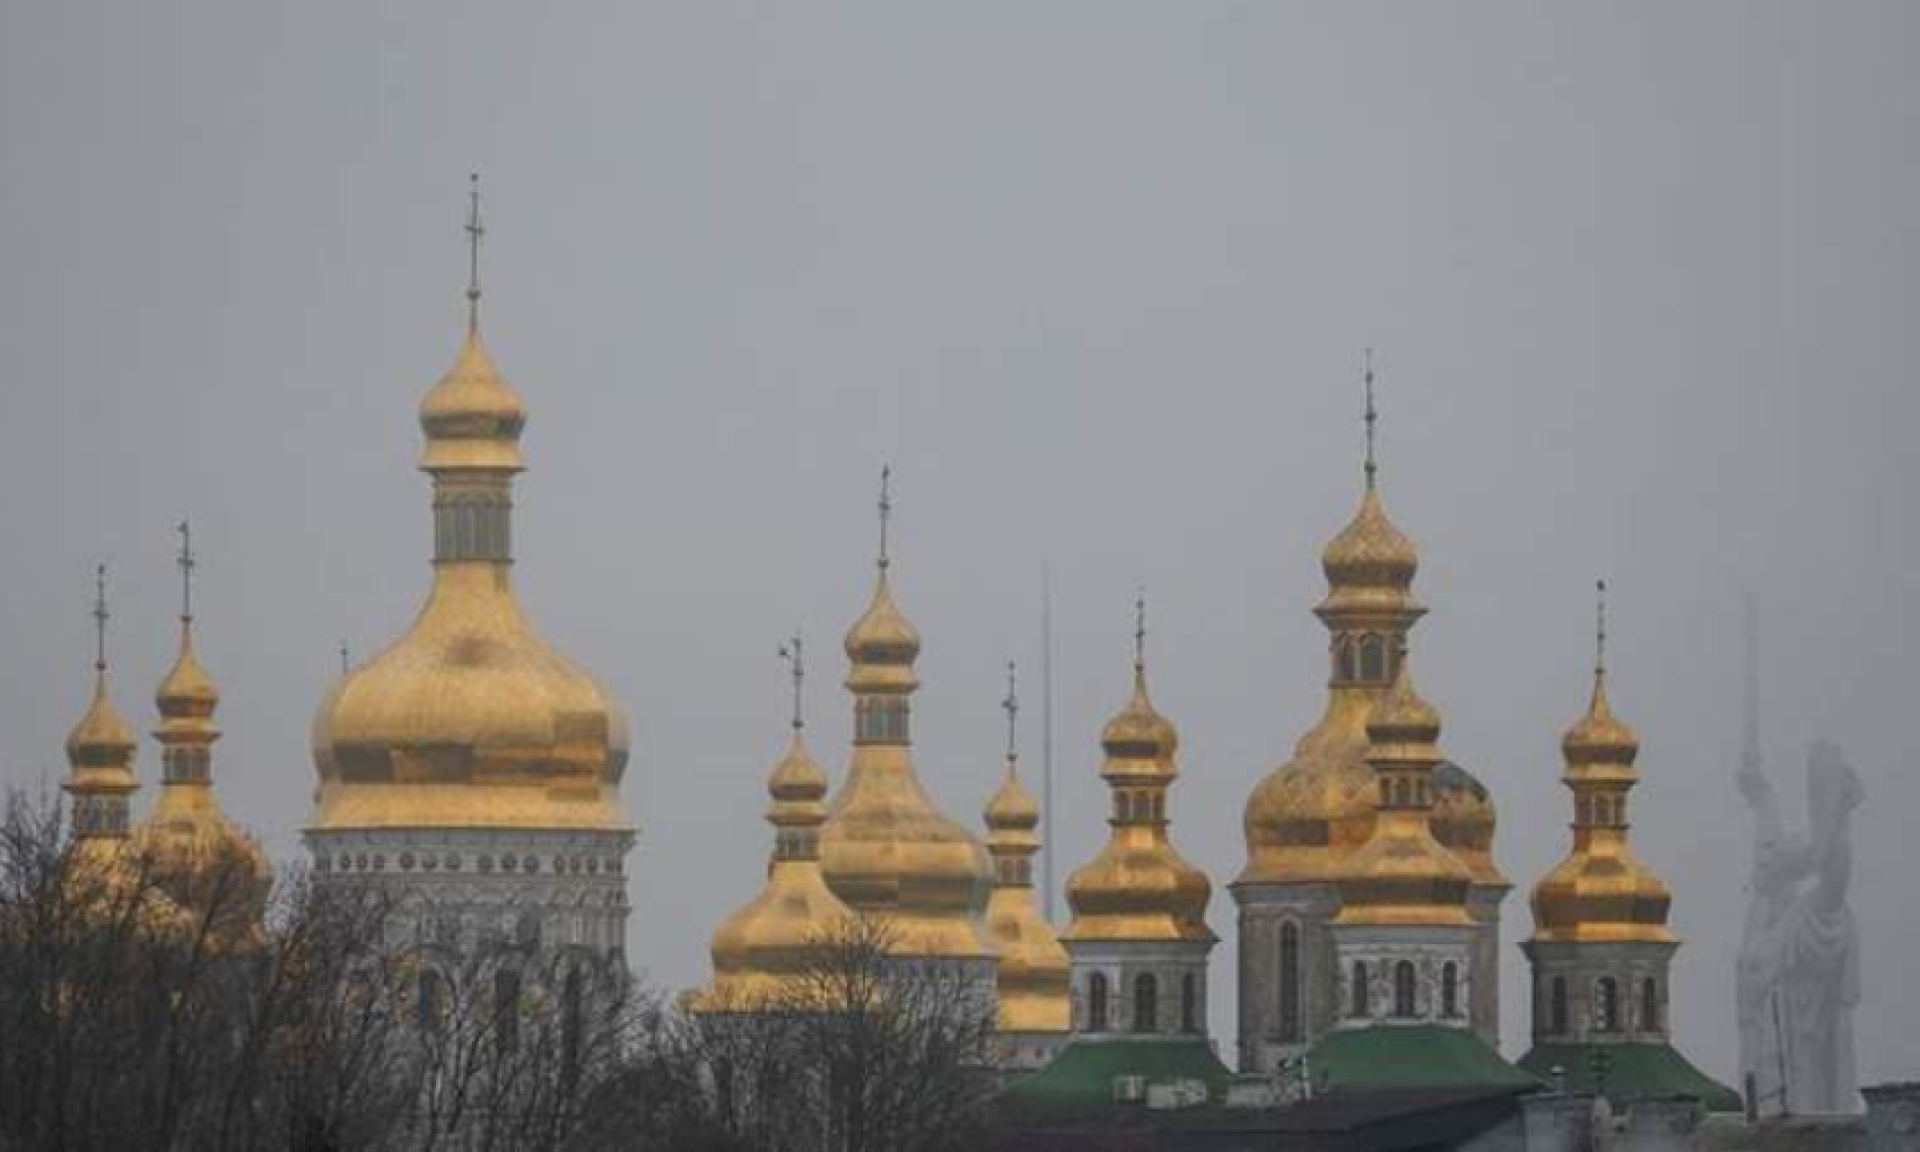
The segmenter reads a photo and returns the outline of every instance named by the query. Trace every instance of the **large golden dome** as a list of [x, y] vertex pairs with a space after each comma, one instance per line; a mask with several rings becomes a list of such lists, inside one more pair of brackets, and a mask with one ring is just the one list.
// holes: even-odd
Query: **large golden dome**
[[1671, 891], [1631, 850], [1627, 812], [1628, 795], [1639, 779], [1635, 764], [1640, 744], [1632, 729], [1612, 713], [1606, 691], [1604, 666], [1597, 666], [1589, 709], [1567, 732], [1562, 742], [1566, 765], [1564, 780], [1576, 798], [1571, 852], [1534, 887], [1531, 900], [1537, 941], [1633, 941], [1667, 943], [1678, 939], [1667, 925], [1671, 902]]
[[1329, 698], [1322, 719], [1298, 741], [1290, 759], [1258, 782], [1242, 815], [1249, 860], [1235, 884], [1327, 880], [1338, 876], [1340, 858], [1368, 841], [1374, 822], [1374, 780], [1367, 762], [1367, 722], [1372, 709], [1391, 684], [1395, 661], [1406, 632], [1425, 611], [1410, 593], [1419, 558], [1414, 544], [1388, 519], [1370, 469], [1360, 509], [1323, 551], [1322, 565], [1330, 590], [1315, 611], [1331, 632]]
[[853, 914], [828, 886], [820, 870], [818, 831], [826, 816], [827, 778], [808, 750], [797, 726], [788, 749], [770, 777], [768, 789], [773, 801], [766, 818], [776, 828], [776, 843], [764, 886], [756, 898], [729, 917], [716, 932], [712, 941], [713, 985], [695, 1001], [696, 1010], [705, 1012], [756, 1011], [799, 1008], [822, 990], [808, 975], [817, 968], [822, 951], [845, 926]]
[[1061, 937], [1064, 941], [1215, 941], [1204, 917], [1212, 889], [1206, 874], [1181, 857], [1168, 838], [1167, 792], [1178, 773], [1173, 756], [1179, 742], [1175, 726], [1155, 709], [1148, 694], [1143, 661], [1135, 660], [1133, 692], [1123, 709], [1104, 728], [1102, 742], [1106, 757], [1101, 773], [1113, 793], [1110, 838], [1095, 859], [1074, 872], [1068, 880], [1067, 897], [1074, 919]]
[[522, 612], [511, 583], [511, 479], [522, 467], [519, 444], [525, 413], [473, 329], [454, 367], [428, 394], [420, 412], [427, 443], [421, 467], [434, 477], [435, 545], [434, 580], [426, 604], [403, 638], [337, 683], [322, 703], [313, 726], [314, 755], [320, 778], [315, 829], [477, 827], [626, 830], [618, 792], [629, 753], [626, 716], [598, 681], [550, 647]]

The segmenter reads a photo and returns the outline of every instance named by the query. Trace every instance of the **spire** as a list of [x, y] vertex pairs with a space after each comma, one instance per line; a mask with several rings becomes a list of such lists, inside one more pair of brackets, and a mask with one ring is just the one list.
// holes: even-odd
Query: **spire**
[[1145, 663], [1146, 605], [1143, 586], [1137, 589], [1135, 604], [1134, 661], [1134, 668], [1137, 676], [1144, 676]]
[[480, 208], [480, 179], [477, 172], [470, 174], [469, 214], [464, 229], [468, 237], [470, 254], [470, 274], [466, 297], [469, 304], [469, 331], [478, 331], [478, 307], [482, 294], [479, 275], [479, 254], [481, 241], [485, 234]]
[[892, 506], [890, 492], [890, 483], [891, 469], [890, 464], [882, 464], [880, 490], [878, 503], [879, 525], [879, 539], [878, 568], [884, 573], [890, 565], [888, 532]]
[[803, 639], [797, 627], [790, 639], [778, 648], [779, 655], [789, 663], [792, 700], [791, 728], [797, 734], [804, 729], [803, 706], [803, 687], [805, 675]]
[[1015, 661], [1009, 660], [1007, 664], [1007, 692], [1000, 706], [1006, 715], [1007, 736], [1006, 755], [1009, 776], [1015, 775], [1018, 756], [1017, 745], [1017, 716], [1019, 709], [1017, 694], [1017, 669]]
[[1372, 348], [1367, 348], [1364, 355], [1364, 374], [1365, 408], [1364, 415], [1366, 451], [1364, 469], [1367, 491], [1374, 491], [1376, 484], [1377, 465], [1376, 458], [1376, 427], [1378, 418], [1374, 398], [1374, 374], [1372, 358]]
[[[1145, 671], [1146, 603], [1143, 588], [1137, 591], [1134, 606], [1134, 630], [1133, 689], [1128, 703], [1103, 728], [1102, 744], [1111, 760], [1146, 761], [1159, 765], [1153, 772], [1173, 775], [1172, 760], [1178, 744], [1177, 728], [1154, 708], [1148, 691]], [[1112, 764], [1102, 773], [1111, 775]]]
[[1606, 670], [1607, 610], [1607, 587], [1604, 578], [1595, 582], [1596, 596], [1596, 636], [1594, 676], [1596, 694], [1603, 693]]
[[106, 644], [108, 623], [110, 619], [107, 594], [107, 565], [101, 562], [96, 569], [96, 595], [92, 613], [96, 630], [96, 654], [95, 669], [98, 678], [103, 685], [108, 665]]
[[1630, 773], [1638, 748], [1638, 738], [1631, 728], [1613, 715], [1606, 691], [1607, 589], [1605, 580], [1596, 580], [1596, 589], [1594, 682], [1589, 710], [1562, 738], [1563, 752], [1570, 767], [1600, 765]]
[[193, 619], [193, 576], [197, 563], [192, 545], [192, 534], [189, 520], [183, 519], [175, 528], [181, 538], [181, 549], [177, 560], [182, 576], [182, 611], [181, 618], [184, 628], [190, 629]]
[[351, 670], [351, 651], [347, 641], [343, 638], [339, 643], [338, 652], [342, 676], [348, 675]]

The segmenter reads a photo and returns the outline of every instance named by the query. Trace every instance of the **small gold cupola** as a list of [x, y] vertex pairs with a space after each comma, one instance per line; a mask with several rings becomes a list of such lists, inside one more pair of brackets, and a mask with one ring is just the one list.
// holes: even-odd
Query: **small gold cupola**
[[920, 637], [896, 605], [890, 585], [887, 535], [892, 506], [889, 469], [883, 469], [880, 502], [880, 547], [876, 585], [870, 605], [845, 636], [850, 668], [845, 685], [854, 698], [854, 740], [848, 775], [834, 801], [822, 835], [822, 865], [831, 889], [853, 910], [885, 920], [895, 953], [911, 957], [991, 962], [994, 952], [984, 917], [993, 875], [988, 855], [976, 838], [937, 810], [917, 779], [911, 750], [910, 699], [919, 684], [914, 665], [920, 650]]
[[162, 746], [162, 784], [152, 812], [141, 822], [135, 837], [151, 860], [157, 878], [178, 903], [216, 915], [216, 934], [226, 943], [256, 937], [273, 870], [257, 842], [225, 817], [213, 788], [212, 749], [222, 734], [213, 717], [221, 696], [195, 650], [192, 576], [197, 566], [189, 523], [179, 524], [182, 601], [180, 652], [155, 694], [161, 722], [154, 734]]
[[753, 1012], [801, 1007], [822, 989], [808, 977], [819, 954], [852, 917], [849, 908], [830, 890], [820, 869], [819, 831], [826, 818], [827, 777], [806, 747], [801, 706], [804, 666], [802, 641], [797, 634], [781, 651], [790, 660], [794, 699], [789, 747], [769, 778], [768, 789], [772, 802], [766, 818], [775, 830], [775, 845], [761, 892], [720, 926], [712, 941], [713, 985], [694, 1002], [700, 1012]]
[[1179, 736], [1173, 723], [1155, 709], [1148, 693], [1144, 661], [1145, 607], [1143, 597], [1136, 602], [1135, 654], [1132, 691], [1126, 704], [1101, 732], [1105, 761], [1100, 773], [1112, 791], [1109, 840], [1094, 860], [1071, 874], [1066, 891], [1073, 918], [1062, 941], [1213, 942], [1216, 938], [1204, 920], [1212, 886], [1204, 873], [1181, 857], [1169, 839], [1168, 790], [1178, 774], [1175, 762]]
[[1671, 891], [1632, 851], [1629, 839], [1628, 796], [1638, 781], [1639, 739], [1630, 727], [1614, 715], [1607, 695], [1605, 582], [1596, 585], [1599, 594], [1592, 696], [1586, 713], [1566, 732], [1562, 742], [1565, 771], [1563, 779], [1574, 796], [1573, 844], [1568, 856], [1535, 885], [1531, 901], [1535, 924], [1534, 942], [1635, 941], [1666, 943], [1678, 940], [1667, 926]]
[[1372, 837], [1346, 860], [1339, 886], [1341, 905], [1335, 924], [1464, 926], [1472, 923], [1466, 903], [1473, 874], [1468, 866], [1434, 837], [1431, 820], [1436, 797], [1436, 769], [1445, 761], [1438, 744], [1441, 727], [1440, 713], [1414, 691], [1405, 652], [1399, 653], [1393, 689], [1373, 709], [1367, 728], [1370, 743], [1368, 759], [1375, 776], [1377, 815]]
[[988, 851], [994, 860], [995, 881], [986, 916], [999, 956], [997, 979], [1000, 1029], [1004, 1032], [1066, 1032], [1071, 1025], [1070, 958], [1053, 929], [1041, 915], [1034, 902], [1032, 859], [1042, 846], [1036, 831], [1040, 818], [1039, 805], [1019, 777], [1015, 726], [1018, 712], [1014, 664], [1008, 663], [1008, 690], [1002, 706], [1007, 716], [1008, 738], [1004, 781], [984, 811]]
[[113, 704], [109, 691], [106, 639], [109, 617], [105, 564], [96, 569], [96, 595], [93, 613], [96, 629], [96, 654], [94, 684], [90, 706], [69, 735], [66, 746], [70, 772], [62, 787], [72, 798], [71, 834], [85, 852], [117, 852], [124, 848], [130, 835], [130, 800], [138, 785], [133, 766], [137, 748], [137, 734]]

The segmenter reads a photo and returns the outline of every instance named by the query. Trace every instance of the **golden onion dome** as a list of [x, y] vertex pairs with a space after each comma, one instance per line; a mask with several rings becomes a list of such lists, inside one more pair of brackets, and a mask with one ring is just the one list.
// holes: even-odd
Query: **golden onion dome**
[[1400, 610], [1413, 606], [1408, 594], [1418, 566], [1418, 552], [1412, 541], [1388, 518], [1377, 489], [1369, 484], [1357, 514], [1325, 548], [1321, 564], [1331, 591], [1319, 610], [1324, 614], [1370, 608]]
[[1612, 714], [1607, 696], [1604, 664], [1596, 665], [1593, 691], [1588, 710], [1567, 733], [1562, 743], [1566, 767], [1563, 779], [1575, 797], [1573, 843], [1567, 856], [1535, 885], [1531, 899], [1536, 941], [1652, 942], [1666, 943], [1678, 940], [1667, 925], [1671, 902], [1671, 891], [1632, 851], [1627, 810], [1629, 794], [1639, 780], [1635, 764], [1640, 744], [1630, 728]]
[[712, 1013], [764, 1011], [805, 1007], [825, 989], [809, 976], [818, 969], [821, 953], [845, 928], [853, 914], [828, 886], [820, 869], [818, 832], [826, 817], [827, 778], [808, 751], [797, 724], [789, 747], [769, 779], [768, 790], [773, 800], [767, 819], [776, 829], [775, 847], [760, 894], [722, 923], [711, 942], [714, 982], [693, 1004], [696, 1011]]
[[983, 961], [994, 954], [984, 917], [994, 874], [985, 847], [960, 825], [939, 812], [921, 785], [912, 760], [909, 699], [919, 684], [913, 664], [920, 650], [920, 637], [893, 600], [885, 544], [885, 517], [890, 508], [883, 473], [881, 551], [877, 581], [869, 606], [847, 634], [845, 647], [851, 665], [844, 685], [854, 697], [854, 742], [848, 775], [833, 803], [821, 836], [823, 872], [836, 895], [857, 913], [885, 919], [895, 953], [913, 957]]
[[[212, 719], [220, 697], [214, 682], [196, 654], [191, 615], [183, 616], [180, 654], [155, 693], [162, 720], [154, 734], [163, 747], [163, 779], [154, 808], [135, 830], [135, 842], [159, 881], [178, 906], [212, 915], [212, 943], [221, 947], [250, 944], [261, 937], [266, 894], [272, 879], [272, 866], [258, 842], [229, 819], [220, 806], [212, 784], [211, 747], [222, 735]], [[183, 570], [191, 573], [191, 554], [183, 555]]]
[[420, 406], [419, 421], [428, 441], [421, 468], [430, 471], [468, 469], [517, 472], [525, 468], [518, 445], [526, 420], [526, 411], [518, 396], [498, 371], [475, 326], [471, 327], [454, 365], [428, 392]]
[[1051, 925], [1042, 917], [1034, 901], [1030, 861], [1042, 846], [1035, 832], [1040, 816], [1037, 802], [1018, 777], [1015, 759], [1009, 754], [1005, 780], [986, 808], [987, 849], [995, 862], [996, 882], [986, 910], [987, 924], [998, 953], [996, 981], [1001, 1032], [1066, 1032], [1071, 1026], [1070, 959]]
[[84, 775], [104, 782], [117, 780], [123, 776], [126, 788], [130, 791], [136, 786], [130, 763], [137, 749], [136, 732], [115, 707], [110, 697], [105, 670], [100, 668], [90, 706], [70, 733], [66, 743], [67, 756], [76, 776]]
[[1061, 937], [1064, 941], [1215, 941], [1215, 936], [1204, 920], [1212, 889], [1206, 874], [1180, 856], [1168, 837], [1167, 792], [1178, 773], [1173, 758], [1178, 736], [1172, 724], [1154, 709], [1147, 692], [1143, 661], [1136, 659], [1133, 691], [1126, 705], [1103, 730], [1102, 741], [1107, 757], [1100, 772], [1113, 792], [1109, 839], [1095, 859], [1073, 873], [1067, 883], [1067, 897], [1074, 919]]
[[517, 443], [526, 418], [519, 401], [494, 367], [475, 330], [470, 332], [454, 368], [430, 391], [420, 413], [428, 444], [421, 467], [434, 477], [435, 575], [426, 604], [403, 638], [337, 683], [322, 702], [313, 725], [314, 758], [321, 778], [315, 829], [477, 827], [630, 830], [617, 795], [631, 744], [625, 714], [597, 680], [549, 646], [525, 615], [512, 588], [510, 547], [511, 479], [523, 467]]
[[1345, 860], [1339, 884], [1341, 907], [1336, 923], [1454, 925], [1470, 923], [1466, 902], [1472, 874], [1464, 862], [1435, 839], [1431, 826], [1434, 769], [1445, 760], [1437, 744], [1442, 726], [1439, 712], [1412, 688], [1410, 662], [1401, 655], [1392, 690], [1375, 706], [1367, 727], [1370, 743], [1368, 758], [1376, 780], [1377, 819], [1370, 839]]

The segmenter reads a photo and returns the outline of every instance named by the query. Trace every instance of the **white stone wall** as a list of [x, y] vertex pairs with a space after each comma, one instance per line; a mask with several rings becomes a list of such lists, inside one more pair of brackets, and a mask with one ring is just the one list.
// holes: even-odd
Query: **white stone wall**
[[[1472, 989], [1478, 974], [1473, 970], [1472, 953], [1477, 929], [1468, 927], [1336, 925], [1333, 930], [1337, 950], [1336, 995], [1340, 1027], [1357, 1027], [1382, 1022], [1420, 1022], [1471, 1028]], [[1395, 971], [1402, 962], [1412, 965], [1415, 978], [1413, 1012], [1405, 1015], [1396, 1011]], [[1353, 1014], [1356, 966], [1364, 962], [1369, 986], [1364, 1017]], [[1452, 964], [1457, 979], [1452, 1016], [1445, 1013], [1444, 969]]]
[[[1072, 1028], [1076, 1039], [1142, 1035], [1207, 1037], [1207, 968], [1211, 942], [1172, 942], [1158, 943], [1089, 941], [1067, 943], [1071, 964]], [[1156, 987], [1154, 1028], [1147, 1034], [1135, 1016], [1135, 998], [1138, 976], [1152, 973]], [[1094, 973], [1105, 975], [1108, 988], [1107, 1028], [1096, 1032], [1090, 1027], [1089, 988]], [[1196, 993], [1192, 1012], [1194, 1029], [1183, 1028], [1183, 986], [1191, 975]]]

